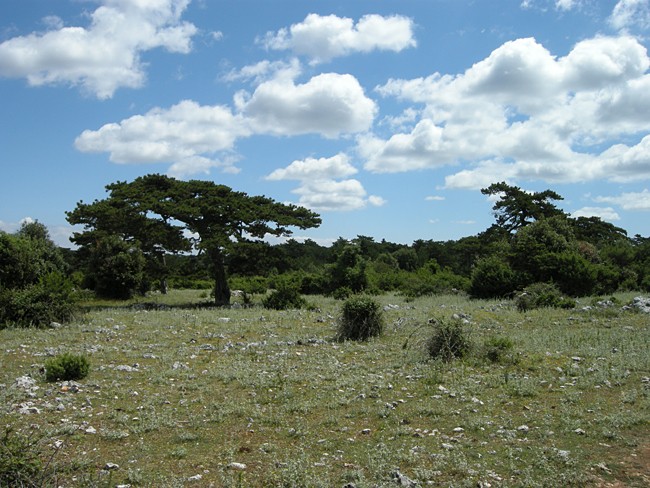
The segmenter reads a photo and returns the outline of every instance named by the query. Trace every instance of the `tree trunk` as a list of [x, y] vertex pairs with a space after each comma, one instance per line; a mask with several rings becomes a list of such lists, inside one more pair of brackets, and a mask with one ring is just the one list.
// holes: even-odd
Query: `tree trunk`
[[210, 260], [212, 264], [215, 282], [214, 292], [215, 296], [215, 305], [220, 306], [230, 306], [230, 290], [228, 285], [222, 253], [219, 249], [214, 249], [209, 251]]

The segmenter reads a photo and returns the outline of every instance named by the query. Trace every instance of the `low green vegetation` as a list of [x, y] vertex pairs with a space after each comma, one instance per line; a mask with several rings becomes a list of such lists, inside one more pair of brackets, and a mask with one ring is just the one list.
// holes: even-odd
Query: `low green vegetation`
[[90, 368], [90, 360], [84, 355], [76, 355], [68, 353], [64, 353], [45, 361], [45, 379], [50, 382], [62, 381], [71, 381], [84, 379], [89, 374]]
[[[4, 428], [0, 473], [3, 486], [91, 486], [342, 487], [349, 483], [357, 487], [396, 486], [394, 480], [411, 480], [421, 486], [647, 486], [650, 393], [649, 316], [627, 306], [635, 295], [621, 292], [604, 299], [584, 297], [571, 309], [547, 307], [520, 311], [514, 299], [472, 300], [459, 293], [416, 298], [387, 294], [371, 298], [379, 307], [359, 307], [382, 316], [383, 332], [364, 341], [338, 341], [339, 321], [347, 302], [324, 296], [310, 296], [310, 308], [283, 310], [263, 308], [261, 294], [251, 296], [249, 305], [226, 308], [206, 307], [200, 291], [172, 291], [167, 295], [149, 295], [145, 302], [101, 301], [58, 329], [0, 329], [3, 352], [0, 379], [0, 424]], [[91, 373], [82, 380], [47, 382], [47, 364], [65, 354], [88, 357]], [[430, 346], [433, 337], [442, 337], [447, 352], [433, 358]]]

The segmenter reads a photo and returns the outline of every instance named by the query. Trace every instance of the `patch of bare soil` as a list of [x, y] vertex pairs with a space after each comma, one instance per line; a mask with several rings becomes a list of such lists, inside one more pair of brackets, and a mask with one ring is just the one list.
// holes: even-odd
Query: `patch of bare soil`
[[622, 459], [617, 460], [607, 465], [602, 464], [594, 467], [595, 481], [595, 486], [599, 488], [645, 488], [650, 487], [650, 441], [646, 438], [628, 455]]

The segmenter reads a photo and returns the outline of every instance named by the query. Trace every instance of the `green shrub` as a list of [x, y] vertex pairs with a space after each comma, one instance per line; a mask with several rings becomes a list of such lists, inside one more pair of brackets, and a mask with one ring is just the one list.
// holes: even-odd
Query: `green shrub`
[[344, 286], [339, 288], [338, 288], [332, 292], [332, 297], [336, 299], [337, 300], [345, 300], [347, 299], [355, 293], [349, 288], [350, 287]]
[[58, 272], [52, 272], [40, 278], [37, 283], [24, 288], [6, 289], [0, 292], [0, 328], [7, 325], [14, 325], [22, 327], [44, 327], [53, 322], [65, 322], [71, 319], [76, 309], [74, 295], [71, 281]]
[[277, 290], [274, 290], [262, 300], [264, 308], [277, 310], [298, 309], [303, 307], [306, 305], [306, 301], [302, 296], [298, 288], [289, 284], [281, 284]]
[[85, 378], [88, 374], [90, 369], [90, 363], [87, 357], [82, 355], [74, 355], [69, 353], [65, 353], [45, 361], [46, 380], [51, 382], [77, 380]]
[[503, 297], [508, 295], [516, 289], [517, 285], [516, 275], [508, 263], [496, 256], [489, 256], [478, 261], [472, 272], [470, 290], [470, 295], [475, 298], [490, 298]]
[[39, 480], [44, 478], [44, 474], [43, 463], [41, 459], [41, 448], [39, 440], [33, 432], [30, 437], [15, 431], [7, 425], [4, 432], [0, 437], [0, 487], [30, 487], [42, 486]]
[[403, 272], [403, 280], [400, 286], [400, 292], [409, 298], [415, 298], [419, 297], [461, 291], [467, 291], [469, 287], [469, 280], [465, 277], [455, 274], [448, 270], [443, 270], [435, 273], [427, 266], [410, 273]]
[[146, 260], [142, 251], [137, 245], [126, 241], [117, 236], [112, 235], [99, 240], [91, 250], [90, 259], [90, 274], [97, 296], [112, 299], [129, 299], [142, 290]]
[[535, 283], [525, 288], [521, 294], [516, 297], [516, 304], [519, 311], [525, 311], [533, 309], [546, 307], [568, 309], [575, 307], [576, 303], [573, 299], [564, 297], [558, 288], [552, 283]]
[[366, 340], [372, 337], [378, 336], [383, 332], [384, 326], [383, 313], [379, 303], [370, 297], [366, 296], [355, 296], [348, 299], [344, 302], [339, 320], [337, 336], [338, 340]]
[[257, 294], [265, 294], [268, 288], [268, 278], [261, 276], [238, 276], [229, 278], [229, 286], [231, 290], [242, 290], [246, 295]]
[[484, 348], [484, 356], [490, 361], [494, 363], [499, 363], [504, 362], [508, 354], [512, 351], [514, 344], [509, 338], [503, 337], [490, 337], [485, 341]]
[[435, 320], [435, 329], [433, 334], [427, 343], [427, 351], [430, 357], [434, 359], [441, 359], [445, 361], [449, 361], [455, 358], [462, 358], [467, 356], [472, 348], [472, 343], [469, 334], [461, 320], [456, 319], [448, 321]]

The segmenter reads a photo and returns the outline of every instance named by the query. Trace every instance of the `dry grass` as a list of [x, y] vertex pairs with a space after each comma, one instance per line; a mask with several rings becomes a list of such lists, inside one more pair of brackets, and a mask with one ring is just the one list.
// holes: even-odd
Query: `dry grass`
[[[178, 306], [200, 300], [196, 294], [176, 292], [169, 296], [146, 299], [173, 304], [169, 309], [110, 307], [111, 303], [98, 303], [76, 322], [57, 330], [1, 330], [0, 422], [26, 433], [34, 429], [63, 444], [56, 457], [58, 486], [152, 486], [335, 487], [353, 483], [358, 487], [393, 486], [396, 471], [424, 486], [614, 486], [646, 486], [648, 469], [626, 470], [648, 448], [650, 392], [649, 316], [620, 310], [536, 310], [520, 314], [510, 302], [471, 301], [459, 296], [434, 297], [407, 302], [397, 296], [378, 297], [382, 303], [395, 305], [384, 312], [387, 326], [383, 336], [363, 343], [333, 341], [341, 302], [323, 298], [311, 299], [316, 310], [272, 311], [259, 307], [224, 309], [195, 308]], [[476, 349], [466, 360], [447, 363], [428, 360], [424, 347], [432, 331], [428, 319], [448, 319], [455, 313], [467, 318]], [[41, 369], [47, 357], [64, 352], [89, 355], [92, 373], [77, 385], [45, 382]], [[481, 344], [493, 337], [508, 337], [514, 345], [511, 353], [497, 364], [481, 354]], [[37, 381], [31, 389], [15, 386], [15, 380], [28, 374]], [[19, 413], [28, 403], [40, 413]], [[116, 470], [104, 470], [108, 462], [120, 465]]]

